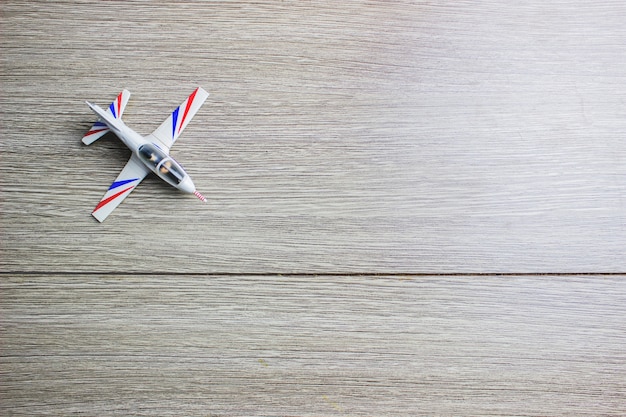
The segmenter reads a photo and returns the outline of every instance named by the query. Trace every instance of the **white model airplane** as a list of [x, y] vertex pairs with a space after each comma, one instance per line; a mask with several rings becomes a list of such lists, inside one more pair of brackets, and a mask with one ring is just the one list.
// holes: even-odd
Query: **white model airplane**
[[98, 221], [103, 222], [112, 212], [151, 171], [169, 184], [185, 192], [193, 194], [205, 203], [207, 199], [197, 191], [191, 179], [178, 162], [173, 159], [169, 154], [170, 149], [209, 95], [203, 88], [199, 87], [151, 134], [144, 137], [127, 126], [121, 118], [131, 93], [126, 90], [122, 91], [107, 110], [89, 102], [85, 102], [99, 118], [82, 139], [83, 144], [89, 145], [110, 131], [116, 134], [121, 140], [132, 152], [131, 158], [95, 208], [92, 214]]

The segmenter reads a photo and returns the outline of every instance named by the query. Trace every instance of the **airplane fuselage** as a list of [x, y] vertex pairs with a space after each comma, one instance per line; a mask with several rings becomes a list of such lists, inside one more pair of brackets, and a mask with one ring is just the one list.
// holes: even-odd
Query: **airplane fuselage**
[[170, 156], [168, 151], [161, 148], [158, 144], [151, 141], [141, 135], [125, 124], [120, 118], [116, 118], [107, 113], [104, 109], [94, 104], [86, 102], [92, 110], [99, 118], [133, 153], [145, 166], [162, 179], [179, 190], [189, 193], [195, 193], [195, 186], [190, 177], [178, 162]]

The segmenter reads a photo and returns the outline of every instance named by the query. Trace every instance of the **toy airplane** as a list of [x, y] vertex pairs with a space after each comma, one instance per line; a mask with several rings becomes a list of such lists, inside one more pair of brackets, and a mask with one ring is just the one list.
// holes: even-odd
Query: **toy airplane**
[[151, 171], [169, 184], [185, 192], [193, 194], [205, 203], [207, 199], [196, 190], [191, 179], [178, 162], [173, 159], [169, 154], [170, 149], [209, 95], [203, 88], [199, 87], [151, 134], [144, 137], [127, 126], [121, 118], [131, 93], [126, 90], [122, 91], [106, 111], [93, 103], [85, 102], [99, 118], [85, 135], [82, 140], [84, 144], [89, 145], [110, 131], [116, 134], [120, 139], [132, 152], [131, 158], [95, 208], [92, 214], [98, 221], [103, 222], [111, 213]]

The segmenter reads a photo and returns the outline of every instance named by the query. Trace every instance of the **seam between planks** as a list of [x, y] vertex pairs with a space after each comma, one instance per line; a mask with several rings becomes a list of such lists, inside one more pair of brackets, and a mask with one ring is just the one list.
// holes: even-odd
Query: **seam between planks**
[[331, 277], [335, 276], [356, 277], [362, 276], [375, 277], [427, 277], [438, 276], [457, 277], [466, 276], [489, 277], [532, 276], [530, 277], [547, 276], [619, 276], [626, 275], [626, 272], [451, 272], [447, 273], [435, 272], [406, 273], [394, 272], [354, 272], [350, 273], [342, 272], [323, 272], [317, 273], [287, 272], [173, 272], [161, 271], [139, 272], [115, 271], [95, 271], [90, 272], [80, 271], [57, 271], [53, 272], [32, 270], [28, 271], [23, 271], [15, 270], [13, 271], [0, 271], [0, 276], [20, 275], [77, 276], [91, 275], [110, 276], [141, 276], [145, 275], [164, 276], [222, 276], [226, 277], [233, 276], [270, 277], [276, 276], [293, 277]]

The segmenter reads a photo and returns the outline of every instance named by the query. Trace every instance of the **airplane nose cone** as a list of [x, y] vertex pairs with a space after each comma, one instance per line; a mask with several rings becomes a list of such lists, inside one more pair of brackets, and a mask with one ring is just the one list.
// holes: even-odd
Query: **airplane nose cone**
[[180, 184], [179, 182], [178, 188], [183, 191], [188, 193], [192, 193], [196, 190], [195, 186], [193, 182], [189, 176], [186, 176]]

